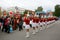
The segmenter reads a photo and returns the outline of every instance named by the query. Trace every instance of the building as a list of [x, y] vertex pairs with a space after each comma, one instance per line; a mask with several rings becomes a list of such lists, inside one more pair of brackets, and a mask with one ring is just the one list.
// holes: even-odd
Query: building
[[27, 10], [27, 13], [30, 14], [28, 15], [35, 14], [35, 11], [29, 10]]
[[12, 11], [16, 13], [17, 10], [18, 12], [19, 10], [20, 14], [24, 14], [25, 9], [23, 8], [18, 7], [16, 6], [17, 7], [13, 7], [7, 8], [8, 13], [10, 11]]
[[14, 12], [19, 11], [21, 13], [19, 14], [24, 14], [24, 11], [27, 10], [28, 15], [29, 14], [31, 14], [36, 13], [34, 11], [26, 9], [22, 8], [15, 6], [17, 7], [13, 7], [7, 8], [7, 10], [8, 12], [13, 11]]
[[51, 17], [52, 15], [53, 17], [53, 12], [51, 10], [49, 13], [48, 11], [46, 15]]
[[36, 15], [39, 15], [40, 18], [43, 18], [46, 14], [46, 12], [42, 11], [38, 11], [37, 10]]
[[1, 18], [3, 16], [3, 12], [4, 10], [1, 6], [0, 9], [0, 16]]

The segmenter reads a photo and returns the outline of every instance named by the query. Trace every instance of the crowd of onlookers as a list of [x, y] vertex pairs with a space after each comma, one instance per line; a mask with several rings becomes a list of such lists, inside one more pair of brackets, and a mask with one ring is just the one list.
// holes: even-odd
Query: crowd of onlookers
[[21, 16], [19, 20], [19, 18], [17, 18], [13, 17], [15, 18], [8, 16], [4, 17], [0, 17], [0, 28], [2, 32], [3, 32], [3, 31], [8, 33], [12, 32], [12, 31], [17, 29], [19, 26], [19, 31], [23, 30], [22, 29], [23, 19], [22, 21]]

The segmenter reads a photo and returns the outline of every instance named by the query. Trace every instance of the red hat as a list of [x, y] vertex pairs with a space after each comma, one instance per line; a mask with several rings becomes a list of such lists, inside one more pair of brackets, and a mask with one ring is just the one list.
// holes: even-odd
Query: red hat
[[11, 11], [8, 13], [13, 14], [13, 12]]

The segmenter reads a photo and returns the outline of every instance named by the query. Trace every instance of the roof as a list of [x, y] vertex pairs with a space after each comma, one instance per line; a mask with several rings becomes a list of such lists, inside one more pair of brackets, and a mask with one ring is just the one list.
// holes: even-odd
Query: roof
[[38, 11], [35, 13], [42, 14], [46, 14], [46, 12], [42, 11]]

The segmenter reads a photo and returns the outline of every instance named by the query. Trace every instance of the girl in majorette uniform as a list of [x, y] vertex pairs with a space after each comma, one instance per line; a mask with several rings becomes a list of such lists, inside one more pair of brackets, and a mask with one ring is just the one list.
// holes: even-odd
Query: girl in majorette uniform
[[47, 26], [48, 24], [48, 17], [47, 19]]
[[45, 18], [45, 30], [47, 27], [47, 18]]
[[53, 22], [55, 22], [55, 18], [53, 16]]
[[47, 24], [48, 20], [47, 16], [45, 15], [44, 19], [45, 17], [45, 30], [47, 28]]
[[52, 16], [50, 16], [50, 24], [52, 23], [52, 19], [51, 21]]
[[43, 23], [42, 21], [43, 25], [43, 29], [45, 29], [46, 23], [45, 22], [45, 18], [43, 18]]
[[26, 37], [29, 37], [29, 33], [30, 25], [30, 21], [29, 17], [26, 16], [24, 19], [25, 25], [26, 33]]
[[45, 25], [45, 18], [43, 18], [42, 20], [43, 22], [44, 27]]
[[42, 26], [43, 28], [43, 23], [41, 22], [43, 22], [41, 17], [40, 22], [40, 30], [43, 30]]
[[25, 25], [26, 25], [24, 20], [27, 16], [27, 14], [24, 14], [24, 17], [22, 18], [23, 20], [23, 26], [25, 29]]
[[59, 19], [56, 17], [54, 17], [54, 20], [57, 21]]
[[44, 18], [42, 14], [40, 21], [40, 25], [41, 29], [39, 30], [43, 30], [43, 18]]
[[36, 34], [36, 30], [35, 32], [36, 28], [35, 30], [36, 24], [36, 18], [34, 14], [32, 21], [32, 23], [33, 33], [31, 34]]
[[48, 15], [47, 21], [47, 25], [49, 25], [49, 20], [50, 22], [49, 17]]
[[33, 15], [29, 17], [30, 19], [30, 26], [32, 29], [32, 23]]
[[51, 23], [53, 23], [53, 16], [51, 16]]
[[39, 22], [39, 16], [37, 14], [36, 19], [36, 32], [38, 32]]
[[49, 24], [51, 24], [51, 15], [49, 18]]
[[42, 28], [45, 29], [45, 25], [46, 27], [45, 23], [46, 24], [45, 22], [45, 18], [42, 18], [42, 24], [43, 24]]
[[53, 24], [55, 20], [54, 21], [54, 16], [52, 22], [53, 20]]
[[49, 20], [48, 24], [52, 23], [51, 22], [51, 17], [49, 16], [48, 20]]
[[44, 15], [43, 22], [43, 28], [46, 29], [47, 25], [47, 17], [48, 16]]
[[53, 23], [53, 18], [51, 18], [51, 22]]
[[52, 22], [52, 18], [50, 16], [50, 25]]
[[56, 19], [54, 16], [54, 21], [55, 23]]
[[52, 18], [50, 18], [50, 23], [51, 21], [50, 25], [52, 22]]
[[52, 23], [56, 20], [52, 20], [53, 18], [53, 16], [50, 17], [51, 23]]

